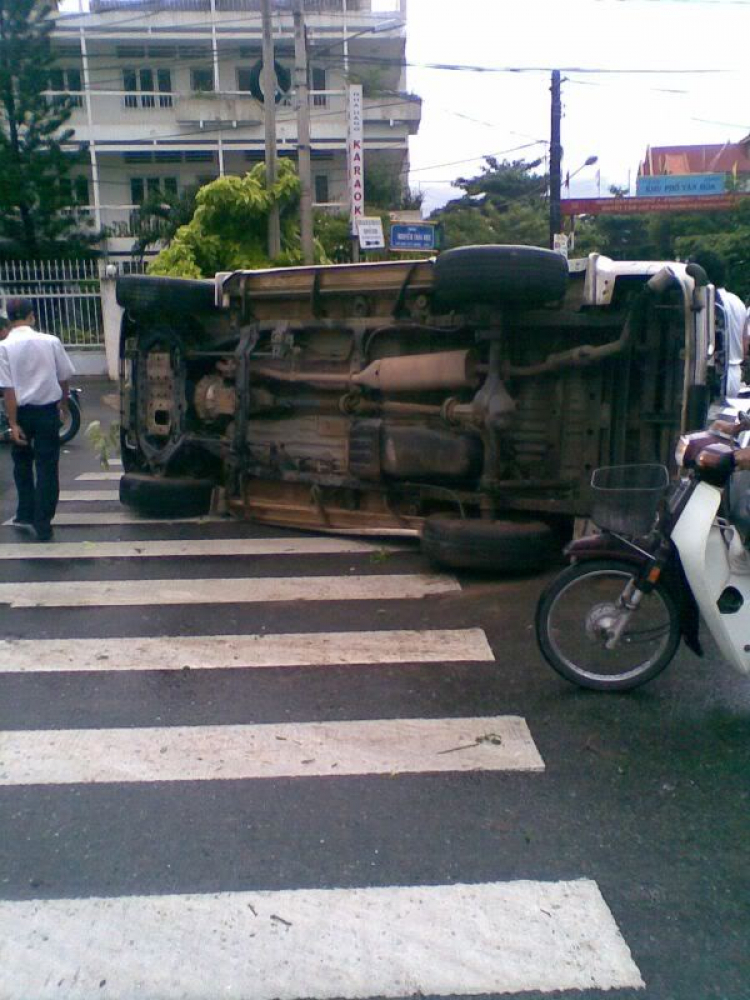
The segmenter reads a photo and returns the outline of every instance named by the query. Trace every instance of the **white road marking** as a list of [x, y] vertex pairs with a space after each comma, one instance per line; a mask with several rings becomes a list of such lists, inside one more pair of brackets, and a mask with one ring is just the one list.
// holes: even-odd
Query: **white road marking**
[[112, 472], [103, 471], [99, 472], [89, 472], [83, 473], [75, 477], [75, 481], [101, 482], [112, 481], [119, 481], [121, 478], [123, 473], [120, 471]]
[[306, 538], [286, 539], [282, 538], [234, 539], [152, 540], [109, 542], [67, 542], [39, 543], [30, 548], [28, 543], [12, 543], [0, 545], [0, 560], [39, 558], [50, 559], [170, 557], [188, 557], [329, 554], [343, 553], [347, 554], [387, 552], [395, 551], [393, 546], [380, 546], [369, 543], [326, 536], [315, 536]]
[[323, 633], [178, 636], [90, 639], [0, 640], [0, 673], [21, 673], [67, 671], [102, 671], [252, 668], [400, 663], [434, 663], [472, 661], [493, 662], [494, 656], [482, 628], [449, 630], [397, 630], [362, 632], [329, 632]]
[[501, 883], [342, 889], [313, 889], [79, 899], [24, 900], [0, 903], [0, 939], [4, 941], [0, 993], [5, 1000], [87, 1000], [100, 995], [112, 1000], [134, 1000], [145, 996], [168, 1000], [204, 1000], [208, 997], [233, 997], [248, 1000], [279, 1000], [386, 997], [467, 995], [576, 990], [643, 989], [645, 984], [604, 898], [593, 879], [553, 882], [523, 880]]
[[518, 716], [449, 719], [391, 719], [277, 724], [64, 730], [6, 731], [0, 735], [0, 786], [17, 785], [258, 779], [285, 777], [359, 775], [475, 771], [544, 771], [544, 765], [524, 720]]
[[80, 501], [84, 502], [105, 501], [119, 501], [119, 490], [110, 490], [102, 489], [100, 490], [61, 490], [59, 497], [60, 502], [73, 502]]
[[404, 574], [398, 575], [231, 578], [227, 579], [176, 579], [105, 581], [74, 581], [0, 584], [0, 603], [15, 607], [98, 607], [113, 606], [246, 603], [304, 601], [387, 600], [417, 599], [440, 593], [461, 591], [460, 583], [452, 577], [435, 574]]
[[[54, 526], [71, 526], [78, 525], [89, 526], [135, 524], [161, 524], [166, 525], [184, 523], [207, 523], [221, 521], [226, 523], [228, 519], [211, 516], [204, 516], [181, 518], [147, 517], [139, 516], [126, 510], [116, 508], [109, 512], [90, 512], [86, 511], [63, 513], [58, 510], [53, 520]], [[8, 519], [2, 523], [7, 526], [12, 524], [12, 519]]]

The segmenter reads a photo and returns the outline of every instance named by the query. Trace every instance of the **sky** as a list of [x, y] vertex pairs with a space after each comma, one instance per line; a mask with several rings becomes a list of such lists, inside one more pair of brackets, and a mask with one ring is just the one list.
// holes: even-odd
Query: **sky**
[[[750, 0], [408, 0], [407, 87], [424, 98], [420, 133], [411, 139], [411, 188], [424, 192], [424, 213], [462, 192], [450, 186], [455, 177], [477, 174], [484, 155], [531, 159], [546, 156], [550, 131], [550, 80], [553, 67], [563, 70], [563, 174], [576, 172], [589, 157], [598, 156], [597, 164], [583, 168], [571, 182], [570, 196], [591, 197], [607, 195], [610, 184], [635, 189], [636, 172], [648, 146], [735, 142], [750, 133]], [[419, 64], [445, 63], [492, 68], [539, 68], [538, 72], [511, 73], [435, 70]], [[385, 9], [392, 0], [373, 0]]]

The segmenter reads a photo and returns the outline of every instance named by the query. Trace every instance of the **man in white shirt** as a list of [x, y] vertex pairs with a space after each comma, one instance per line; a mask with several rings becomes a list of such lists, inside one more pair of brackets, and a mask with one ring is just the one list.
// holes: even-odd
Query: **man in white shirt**
[[61, 411], [66, 408], [69, 395], [69, 380], [75, 370], [58, 338], [32, 329], [35, 320], [32, 302], [24, 298], [12, 298], [5, 304], [11, 330], [0, 343], [0, 387], [3, 391], [13, 446], [14, 478], [18, 495], [18, 504], [14, 524], [20, 527], [33, 527], [39, 541], [50, 541], [52, 537], [51, 523], [56, 510], [59, 494], [59, 432]]
[[705, 270], [709, 280], [715, 287], [715, 309], [717, 366], [721, 376], [720, 390], [722, 398], [727, 399], [736, 398], [742, 388], [747, 388], [743, 381], [742, 366], [747, 353], [750, 339], [750, 330], [748, 326], [748, 313], [741, 299], [736, 295], [723, 287], [726, 269], [723, 261], [715, 252], [708, 250], [700, 250], [690, 257], [690, 261], [699, 264]]

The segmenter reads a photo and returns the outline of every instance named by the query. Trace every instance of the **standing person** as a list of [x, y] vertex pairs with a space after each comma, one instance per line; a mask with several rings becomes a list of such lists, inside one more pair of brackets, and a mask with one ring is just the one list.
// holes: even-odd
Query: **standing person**
[[736, 398], [743, 387], [742, 364], [745, 358], [750, 331], [748, 327], [748, 313], [740, 297], [724, 288], [725, 272], [724, 264], [720, 257], [712, 251], [704, 250], [694, 254], [690, 259], [704, 268], [710, 281], [715, 287], [715, 311], [717, 342], [716, 351], [723, 364], [721, 384], [721, 392], [723, 399]]
[[75, 370], [58, 337], [33, 330], [35, 320], [32, 302], [24, 298], [12, 298], [7, 301], [6, 308], [10, 329], [5, 339], [0, 342], [0, 386], [4, 391], [6, 409], [11, 432], [15, 482], [18, 495], [17, 513], [13, 523], [21, 527], [34, 527], [38, 541], [49, 541], [52, 537], [51, 522], [54, 516], [59, 496], [59, 431], [61, 414], [66, 409], [69, 395], [69, 380]]

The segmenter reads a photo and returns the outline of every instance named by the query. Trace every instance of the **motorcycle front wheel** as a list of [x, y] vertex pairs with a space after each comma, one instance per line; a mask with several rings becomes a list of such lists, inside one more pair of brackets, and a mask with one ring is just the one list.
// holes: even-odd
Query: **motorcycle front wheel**
[[66, 417], [60, 421], [60, 443], [65, 444], [74, 438], [80, 429], [81, 419], [80, 405], [75, 397], [71, 395], [68, 400], [68, 405]]
[[623, 609], [619, 600], [634, 576], [632, 565], [614, 560], [601, 560], [570, 565], [546, 588], [539, 601], [536, 614], [536, 634], [541, 651], [548, 662], [561, 676], [582, 687], [598, 690], [626, 691], [647, 683], [664, 670], [676, 653], [681, 635], [678, 609], [670, 592], [660, 584], [642, 598], [639, 606], [631, 615], [617, 643], [609, 650], [606, 644]]

